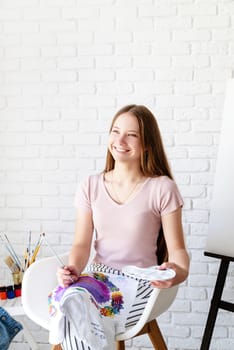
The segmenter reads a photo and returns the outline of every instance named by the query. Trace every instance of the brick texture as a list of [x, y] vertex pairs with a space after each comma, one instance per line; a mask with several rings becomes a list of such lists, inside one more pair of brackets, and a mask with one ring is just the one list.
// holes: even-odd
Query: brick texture
[[[217, 270], [217, 262], [204, 256], [215, 167], [221, 122], [226, 80], [232, 77], [234, 65], [234, 8], [232, 0], [88, 0], [2, 0], [0, 19], [0, 231], [8, 234], [18, 253], [22, 253], [27, 241], [28, 231], [31, 230], [35, 243], [40, 232], [45, 231], [58, 252], [68, 251], [73, 237], [75, 213], [73, 199], [77, 184], [87, 175], [103, 170], [108, 128], [113, 115], [122, 105], [131, 103], [146, 104], [157, 116], [174, 174], [185, 201], [183, 221], [187, 244], [191, 257], [191, 271], [189, 279], [181, 286], [177, 299], [168, 312], [158, 319], [170, 350], [199, 350]], [[211, 350], [229, 350], [234, 348], [234, 315], [222, 312], [218, 318], [211, 346]], [[27, 320], [35, 337], [42, 349], [49, 349], [47, 332]], [[153, 348], [146, 336], [127, 342], [127, 349], [144, 350]], [[27, 346], [19, 333], [11, 345], [11, 349], [24, 350]], [[0, 284], [10, 283], [9, 272], [2, 262]], [[227, 286], [227, 296], [234, 298], [233, 268]], [[43, 246], [40, 256], [50, 255], [49, 251]], [[1, 244], [0, 253], [1, 260], [7, 253]]]

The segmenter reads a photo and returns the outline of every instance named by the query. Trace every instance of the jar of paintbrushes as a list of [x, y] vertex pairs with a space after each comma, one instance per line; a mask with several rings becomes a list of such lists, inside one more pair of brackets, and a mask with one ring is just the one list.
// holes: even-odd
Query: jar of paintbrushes
[[23, 272], [18, 265], [13, 259], [11, 256], [6, 256], [6, 257], [4, 260], [4, 261], [8, 267], [11, 272], [12, 278], [12, 283], [7, 286], [6, 287], [6, 293], [7, 299], [13, 299], [13, 298], [21, 296], [21, 287], [23, 276]]
[[23, 279], [23, 275], [26, 270], [35, 260], [40, 249], [43, 239], [43, 234], [40, 234], [39, 238], [35, 246], [31, 244], [31, 230], [29, 233], [27, 247], [24, 252], [22, 259], [20, 259], [12, 245], [6, 234], [0, 236], [1, 239], [8, 253], [4, 260], [5, 263], [8, 267], [11, 272], [12, 278], [12, 285], [6, 286], [7, 292], [7, 298], [11, 298], [16, 297], [21, 295], [21, 284]]

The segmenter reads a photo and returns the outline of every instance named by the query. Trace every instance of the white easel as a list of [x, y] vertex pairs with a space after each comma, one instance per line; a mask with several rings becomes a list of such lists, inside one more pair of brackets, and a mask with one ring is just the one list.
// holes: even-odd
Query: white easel
[[234, 304], [226, 301], [222, 301], [222, 294], [230, 262], [234, 260], [234, 176], [234, 163], [233, 159], [234, 149], [234, 78], [227, 83], [226, 95], [224, 107], [222, 129], [218, 156], [216, 168], [216, 172], [210, 219], [207, 245], [205, 255], [211, 257], [221, 259], [220, 266], [212, 299], [200, 350], [207, 350], [209, 349], [217, 314], [219, 309], [234, 312]]

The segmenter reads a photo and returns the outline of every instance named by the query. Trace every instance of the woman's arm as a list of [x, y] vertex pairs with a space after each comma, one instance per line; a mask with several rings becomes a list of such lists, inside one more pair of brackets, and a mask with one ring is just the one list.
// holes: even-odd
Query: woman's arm
[[186, 250], [183, 232], [181, 216], [181, 207], [175, 211], [162, 217], [162, 223], [164, 235], [166, 241], [168, 252], [168, 262], [164, 262], [160, 267], [162, 269], [170, 268], [175, 270], [176, 276], [170, 280], [164, 281], [153, 281], [152, 284], [154, 287], [161, 288], [167, 288], [182, 282], [187, 278], [189, 270], [189, 258], [188, 254]]
[[70, 252], [68, 265], [63, 268], [59, 268], [57, 274], [59, 284], [63, 287], [68, 287], [72, 283], [77, 281], [81, 272], [82, 272], [86, 265], [89, 259], [91, 248], [93, 232], [93, 226], [92, 213], [88, 211], [78, 210], [77, 214], [75, 231], [75, 235], [72, 247]]

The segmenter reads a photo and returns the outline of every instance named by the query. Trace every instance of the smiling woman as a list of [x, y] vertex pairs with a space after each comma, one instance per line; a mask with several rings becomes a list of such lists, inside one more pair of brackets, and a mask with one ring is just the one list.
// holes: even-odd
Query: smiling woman
[[[110, 129], [105, 169], [102, 173], [89, 176], [79, 187], [75, 199], [77, 210], [77, 221], [74, 242], [71, 249], [68, 266], [59, 269], [57, 274], [60, 287], [53, 291], [50, 298], [51, 310], [58, 310], [51, 313], [53, 326], [50, 335], [51, 342], [62, 342], [64, 349], [113, 350], [115, 336], [137, 323], [154, 288], [169, 288], [184, 281], [188, 275], [189, 261], [185, 246], [181, 218], [182, 198], [172, 177], [156, 120], [152, 113], [144, 106], [130, 105], [121, 109], [114, 117]], [[169, 279], [135, 280], [124, 273], [124, 266], [131, 265], [141, 269], [159, 265], [156, 269], [163, 270], [170, 269], [173, 273]], [[95, 255], [90, 266], [83, 271], [89, 259], [93, 234], [95, 239]], [[169, 261], [159, 262], [161, 244], [167, 248]], [[104, 302], [96, 297], [98, 290], [96, 286], [106, 289], [106, 298]], [[81, 282], [85, 279], [88, 285], [84, 286]], [[157, 243], [159, 236], [161, 240], [159, 247]], [[118, 309], [113, 305], [122, 305]], [[110, 316], [110, 306], [112, 311]]]

